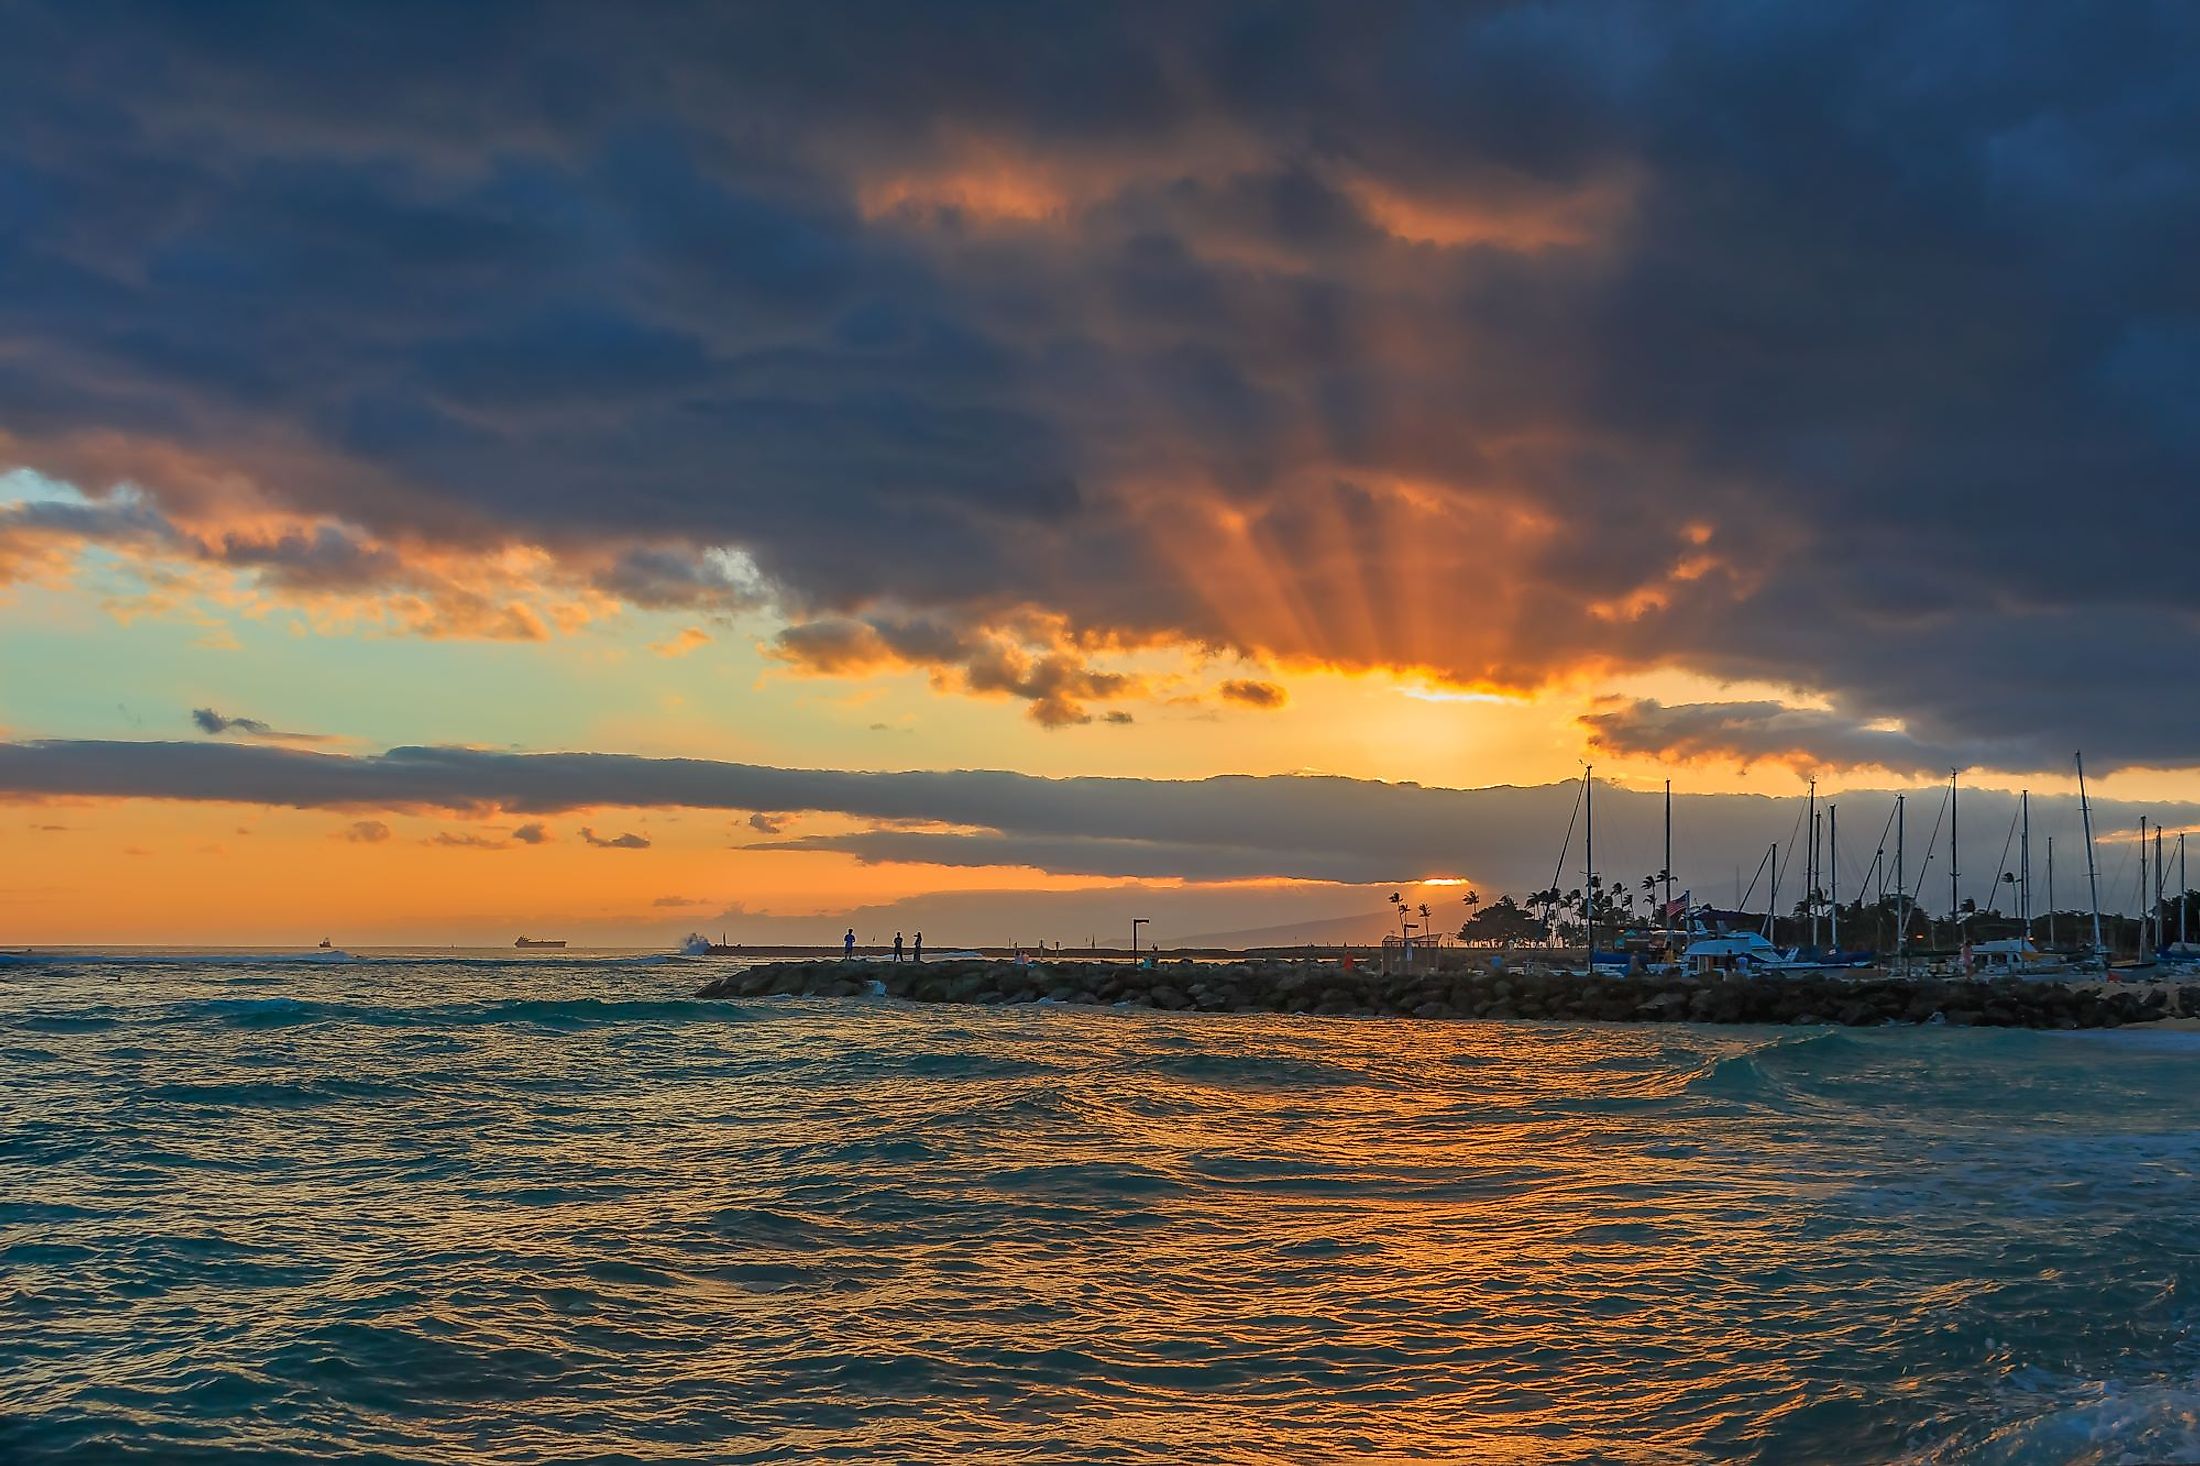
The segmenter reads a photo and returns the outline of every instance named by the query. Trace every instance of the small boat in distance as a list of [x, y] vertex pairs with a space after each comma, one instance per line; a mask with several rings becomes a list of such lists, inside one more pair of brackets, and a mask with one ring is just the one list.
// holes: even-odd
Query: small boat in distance
[[563, 949], [568, 945], [564, 939], [538, 939], [522, 936], [515, 941], [514, 946], [520, 949]]
[[333, 945], [332, 940], [325, 936], [318, 944], [318, 948], [322, 950], [333, 950]]

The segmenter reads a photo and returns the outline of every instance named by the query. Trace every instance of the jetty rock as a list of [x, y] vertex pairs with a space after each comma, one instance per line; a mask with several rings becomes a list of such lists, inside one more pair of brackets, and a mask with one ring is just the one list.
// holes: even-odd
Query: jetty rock
[[1454, 1019], [1872, 1026], [1925, 1024], [2067, 1030], [2109, 1028], [2200, 1015], [2200, 985], [2127, 986], [2075, 980], [1900, 977], [1870, 972], [1730, 977], [1620, 976], [1473, 967], [1432, 972], [1390, 973], [1309, 960], [1183, 961], [1146, 966], [1083, 960], [1021, 963], [983, 958], [928, 962], [817, 960], [753, 965], [715, 976], [696, 995], [708, 999], [883, 996], [913, 1002], [998, 1006], [1035, 1003], [1188, 1012]]

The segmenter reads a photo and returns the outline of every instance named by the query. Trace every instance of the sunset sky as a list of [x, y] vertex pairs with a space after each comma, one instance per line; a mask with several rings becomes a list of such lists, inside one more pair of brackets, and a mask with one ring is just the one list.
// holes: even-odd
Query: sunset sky
[[1610, 790], [1610, 862], [1637, 876], [1658, 865], [1656, 800], [1675, 784], [1683, 882], [1723, 891], [1770, 843], [1790, 839], [1805, 777], [1842, 804], [1848, 884], [1869, 863], [1895, 789], [1911, 788], [1912, 840], [1956, 765], [1967, 805], [1962, 866], [1981, 901], [2005, 857], [2012, 790], [2031, 787], [2072, 907], [2082, 872], [2071, 757], [2103, 794], [2104, 899], [2139, 814], [2200, 828], [2200, 11], [2184, 5], [0, 6], [0, 943], [670, 942], [691, 928], [779, 941], [924, 928], [935, 943], [1168, 939], [1365, 915], [1549, 883], [1575, 790], [1593, 761]]

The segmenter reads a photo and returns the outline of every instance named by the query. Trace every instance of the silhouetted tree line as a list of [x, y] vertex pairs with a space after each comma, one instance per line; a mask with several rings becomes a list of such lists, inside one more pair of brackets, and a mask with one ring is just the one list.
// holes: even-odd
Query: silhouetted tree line
[[[1913, 950], [1953, 950], [1964, 943], [2027, 936], [2026, 924], [2016, 916], [1965, 898], [1959, 919], [1926, 910], [1896, 894], [1838, 905], [1822, 891], [1807, 892], [1773, 922], [1772, 941], [1783, 946], [1808, 944], [1814, 927], [1821, 943], [1830, 940], [1836, 913], [1842, 947], [1895, 951], [1903, 926]], [[1551, 886], [1517, 899], [1508, 892], [1489, 902], [1470, 889], [1463, 899], [1470, 913], [1457, 932], [1461, 943], [1489, 946], [1540, 941], [1548, 935], [1564, 946], [1581, 942], [1593, 903], [1584, 888]], [[1663, 872], [1631, 882], [1597, 880], [1593, 898], [1594, 928], [1599, 944], [1661, 930]], [[2062, 909], [2033, 916], [2028, 933], [2040, 945], [2070, 948], [2089, 946], [2093, 937], [2091, 912]], [[2177, 940], [2181, 903], [2189, 936], [2200, 942], [2200, 889], [2162, 900], [2157, 913], [2164, 942]], [[2102, 939], [2112, 952], [2137, 952], [2141, 946], [2141, 922], [2138, 916], [2103, 914]]]

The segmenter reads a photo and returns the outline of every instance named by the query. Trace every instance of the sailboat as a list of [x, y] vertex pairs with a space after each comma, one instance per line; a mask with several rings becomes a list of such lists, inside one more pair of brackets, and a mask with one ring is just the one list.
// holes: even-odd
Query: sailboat
[[2106, 951], [2102, 937], [2098, 877], [2087, 787], [2081, 751], [2073, 755], [2080, 796], [2080, 807], [2086, 854], [2088, 883], [2091, 906], [2092, 950], [2082, 965], [2088, 968], [2106, 968]]

